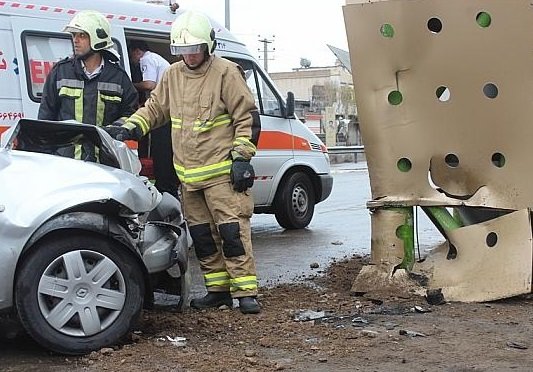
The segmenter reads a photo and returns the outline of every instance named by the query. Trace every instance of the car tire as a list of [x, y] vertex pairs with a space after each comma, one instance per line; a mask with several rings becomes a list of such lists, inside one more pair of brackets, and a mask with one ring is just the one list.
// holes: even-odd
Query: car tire
[[309, 225], [314, 214], [315, 200], [315, 191], [309, 177], [304, 172], [295, 172], [283, 181], [277, 196], [275, 206], [275, 216], [277, 221], [283, 228], [290, 229], [299, 229], [304, 228]]
[[62, 354], [80, 355], [115, 344], [129, 332], [139, 316], [143, 305], [144, 293], [144, 280], [141, 268], [133, 253], [118, 243], [98, 235], [77, 232], [66, 235], [54, 234], [39, 242], [23, 260], [18, 271], [15, 287], [15, 301], [20, 320], [27, 332], [39, 343], [45, 347]]

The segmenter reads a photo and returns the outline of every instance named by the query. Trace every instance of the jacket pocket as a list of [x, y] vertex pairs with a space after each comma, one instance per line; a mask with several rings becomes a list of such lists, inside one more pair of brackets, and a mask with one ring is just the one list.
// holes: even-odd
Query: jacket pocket
[[108, 94], [103, 92], [99, 92], [99, 95], [100, 99], [106, 103], [121, 103], [122, 99], [122, 97]]
[[78, 88], [66, 86], [62, 86], [59, 90], [58, 94], [64, 102], [62, 106], [63, 117], [72, 118], [79, 122], [83, 122], [84, 111], [83, 106], [83, 88]]
[[200, 96], [199, 105], [199, 109], [198, 118], [201, 122], [205, 122], [209, 120], [211, 115], [212, 103], [212, 98], [211, 94], [203, 94]]
[[115, 92], [103, 91], [99, 90], [96, 111], [96, 125], [100, 126], [112, 124], [113, 121], [119, 119], [121, 112], [120, 113], [121, 107], [122, 97]]
[[98, 82], [97, 88], [98, 92], [98, 100], [106, 104], [120, 104], [122, 101], [123, 88], [118, 84], [112, 83]]
[[247, 218], [251, 218], [253, 214], [254, 208], [254, 204], [253, 197], [251, 191], [251, 189], [247, 189], [246, 191], [242, 192], [236, 192], [239, 205], [240, 205], [240, 211], [239, 216], [242, 217]]
[[59, 96], [63, 98], [67, 98], [76, 99], [82, 97], [83, 93], [83, 89], [81, 88], [76, 88], [64, 86], [59, 89]]

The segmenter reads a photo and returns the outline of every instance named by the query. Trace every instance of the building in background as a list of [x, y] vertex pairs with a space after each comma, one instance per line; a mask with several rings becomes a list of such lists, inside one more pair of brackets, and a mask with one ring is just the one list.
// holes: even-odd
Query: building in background
[[[303, 119], [307, 125], [312, 131], [320, 136], [325, 136], [326, 130], [326, 122], [333, 120], [336, 133], [336, 145], [360, 145], [361, 141], [357, 119], [357, 111], [348, 52], [341, 49], [329, 46], [337, 58], [335, 66], [319, 67], [313, 67], [309, 60], [301, 59], [301, 68], [296, 68], [291, 71], [273, 73], [269, 74], [285, 97], [289, 90], [295, 94], [295, 111], [299, 118]], [[335, 118], [326, 118], [326, 108], [332, 108], [327, 111], [334, 113]]]

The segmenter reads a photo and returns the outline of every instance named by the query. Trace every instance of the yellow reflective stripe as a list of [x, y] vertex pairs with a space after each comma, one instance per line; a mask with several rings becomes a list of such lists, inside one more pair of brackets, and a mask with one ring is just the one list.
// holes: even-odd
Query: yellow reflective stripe
[[199, 120], [195, 120], [193, 130], [203, 132], [208, 131], [216, 127], [223, 125], [230, 124], [232, 119], [230, 115], [228, 114], [221, 114], [216, 117], [211, 121], [207, 121], [203, 122]]
[[[83, 151], [84, 151], [83, 146], [82, 144], [74, 144], [74, 159], [80, 160], [82, 159]], [[94, 148], [96, 161], [99, 161], [100, 157], [100, 148], [96, 146]]]
[[103, 100], [103, 96], [99, 91], [98, 94], [97, 104], [96, 111], [96, 125], [98, 126], [102, 126], [104, 118], [105, 104]]
[[75, 117], [77, 121], [82, 122], [83, 122], [83, 110], [84, 112], [83, 105], [83, 96], [81, 96], [75, 99]]
[[82, 145], [80, 144], [75, 144], [74, 147], [74, 159], [76, 159], [80, 160], [82, 157]]
[[204, 275], [204, 279], [206, 287], [221, 286], [229, 286], [230, 282], [229, 274], [228, 273], [224, 271], [225, 272], [219, 272], [215, 273], [207, 274]]
[[79, 88], [73, 88], [64, 86], [60, 88], [59, 93], [60, 96], [65, 96], [74, 98], [75, 112], [75, 120], [80, 121], [78, 122], [83, 122], [83, 89]]
[[97, 126], [101, 126], [103, 125], [105, 108], [105, 103], [106, 101], [115, 102], [121, 102], [121, 97], [117, 96], [113, 96], [102, 94], [99, 90], [98, 93], [96, 116], [96, 124]]
[[141, 130], [143, 134], [144, 135], [148, 133], [150, 128], [150, 127], [146, 119], [141, 116], [137, 114], [133, 114], [127, 121], [126, 124], [130, 123], [131, 122], [137, 125]]
[[231, 287], [230, 289], [232, 292], [242, 290], [256, 290], [257, 288], [257, 277], [255, 276], [246, 276], [244, 277], [234, 278], [230, 280]]
[[182, 127], [182, 119], [173, 117], [171, 117], [172, 128], [179, 129], [183, 128]]
[[254, 152], [256, 151], [256, 147], [248, 138], [244, 137], [237, 137], [233, 142], [233, 146], [236, 146], [234, 147], [241, 145], [248, 147], [254, 151]]
[[78, 88], [73, 88], [65, 86], [64, 86], [60, 88], [59, 93], [60, 96], [67, 96], [75, 98], [82, 96], [83, 90], [84, 89]]
[[121, 102], [122, 98], [119, 96], [113, 96], [102, 94], [100, 91], [99, 93], [99, 97], [100, 95], [101, 99], [108, 101]]
[[179, 179], [185, 183], [201, 182], [218, 176], [226, 174], [230, 174], [232, 160], [227, 160], [222, 162], [206, 166], [191, 169], [187, 169], [182, 166], [178, 164], [174, 164], [175, 169]]

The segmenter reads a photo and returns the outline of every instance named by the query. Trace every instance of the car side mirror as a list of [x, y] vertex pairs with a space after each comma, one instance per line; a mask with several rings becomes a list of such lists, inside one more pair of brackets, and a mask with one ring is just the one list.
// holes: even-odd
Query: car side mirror
[[295, 118], [294, 112], [295, 108], [295, 101], [293, 92], [288, 91], [287, 95], [286, 104], [285, 116], [288, 120], [289, 119]]

